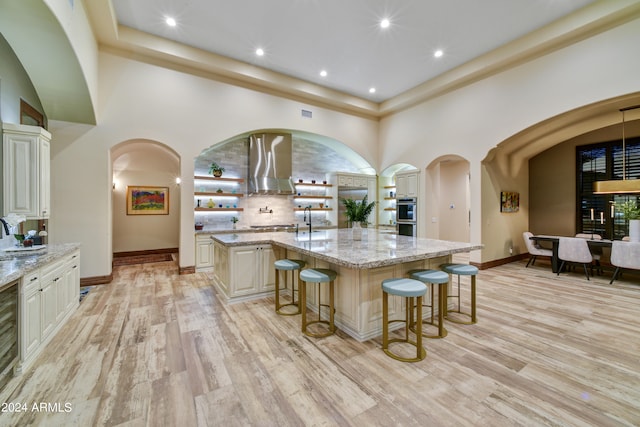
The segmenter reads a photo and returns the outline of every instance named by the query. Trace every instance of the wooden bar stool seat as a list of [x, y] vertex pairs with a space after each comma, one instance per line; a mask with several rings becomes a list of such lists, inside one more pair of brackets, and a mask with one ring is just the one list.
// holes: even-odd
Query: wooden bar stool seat
[[[416, 322], [415, 331], [415, 341], [410, 340], [409, 335], [411, 320], [414, 304], [414, 298], [418, 298], [415, 304], [418, 319], [422, 318], [422, 301], [427, 289], [426, 285], [420, 281], [407, 278], [393, 278], [382, 281], [383, 300], [383, 340], [382, 349], [388, 356], [394, 359], [405, 362], [416, 362], [422, 360], [426, 357], [426, 351], [422, 345], [422, 322]], [[405, 320], [389, 320], [389, 303], [388, 299], [389, 295], [394, 295], [406, 298], [406, 313]], [[407, 343], [416, 348], [416, 354], [415, 358], [404, 357], [390, 350], [388, 346], [393, 343]], [[405, 322], [405, 338], [389, 339], [389, 325], [395, 322]]]
[[[306, 264], [306, 262], [301, 260], [285, 259], [274, 261], [274, 266], [276, 271], [275, 284], [275, 309], [276, 313], [287, 316], [292, 315], [296, 315], [301, 313], [300, 304], [296, 302], [295, 295], [296, 290], [294, 277], [296, 276], [295, 271], [300, 271]], [[288, 289], [286, 272], [291, 271], [291, 303], [280, 303], [280, 283], [279, 281], [280, 271], [284, 271], [285, 277], [285, 285], [284, 289]], [[285, 307], [289, 307], [294, 305], [297, 309], [294, 311], [286, 311], [282, 309]], [[300, 279], [298, 273], [298, 284]]]
[[[308, 336], [319, 338], [328, 336], [333, 334], [336, 329], [334, 321], [335, 308], [334, 307], [334, 282], [337, 275], [335, 271], [328, 269], [305, 269], [300, 272], [299, 298], [302, 316], [301, 328], [302, 332]], [[317, 283], [318, 295], [317, 294], [318, 314], [317, 320], [311, 321], [307, 321], [306, 292], [306, 282], [313, 283]], [[321, 304], [321, 283], [329, 283], [329, 304]], [[314, 332], [309, 329], [309, 326], [315, 324], [324, 324], [328, 326], [326, 332]], [[329, 314], [329, 320], [322, 319], [322, 307], [328, 308]]]
[[[449, 275], [443, 271], [430, 269], [426, 270], [412, 270], [408, 272], [412, 279], [418, 280], [430, 287], [430, 297], [429, 304], [423, 304], [424, 307], [429, 307], [431, 310], [430, 320], [423, 320], [422, 323], [438, 327], [438, 334], [428, 334], [423, 330], [422, 335], [427, 338], [442, 338], [446, 337], [448, 333], [444, 326], [444, 318], [447, 307], [447, 287], [449, 280]], [[434, 295], [435, 285], [438, 284], [438, 300], [436, 306]], [[437, 311], [437, 324], [435, 320], [435, 311]], [[421, 320], [418, 317], [417, 321]]]
[[[444, 264], [439, 267], [445, 272], [452, 275], [454, 274], [458, 276], [457, 287], [457, 295], [448, 295], [446, 301], [448, 301], [448, 298], [453, 298], [457, 299], [457, 310], [445, 310], [445, 318], [452, 322], [462, 324], [473, 324], [477, 323], [476, 310], [476, 277], [478, 273], [478, 268], [472, 265], [464, 264]], [[471, 287], [470, 291], [471, 295], [470, 313], [465, 313], [461, 311], [460, 275], [471, 276]], [[449, 313], [458, 313], [470, 319], [471, 320], [461, 320], [457, 318], [449, 316]]]

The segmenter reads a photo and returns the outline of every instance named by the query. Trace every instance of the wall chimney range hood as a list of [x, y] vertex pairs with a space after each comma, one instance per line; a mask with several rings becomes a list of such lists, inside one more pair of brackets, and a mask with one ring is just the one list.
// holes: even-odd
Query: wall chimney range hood
[[291, 134], [279, 133], [262, 133], [249, 135], [249, 170], [248, 177], [250, 194], [283, 195], [295, 194], [295, 188], [291, 177], [292, 171], [292, 139]]

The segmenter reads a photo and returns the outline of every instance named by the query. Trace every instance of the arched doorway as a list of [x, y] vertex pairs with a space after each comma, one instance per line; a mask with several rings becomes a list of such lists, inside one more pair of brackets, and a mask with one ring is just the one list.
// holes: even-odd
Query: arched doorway
[[[159, 251], [176, 251], [179, 246], [180, 214], [180, 186], [176, 179], [180, 174], [180, 159], [177, 153], [163, 144], [155, 141], [138, 139], [122, 142], [111, 149], [111, 159], [113, 185], [112, 194], [112, 253], [141, 253]], [[127, 193], [135, 187], [147, 187], [160, 189], [166, 191], [164, 200], [166, 211], [158, 211], [151, 214], [131, 214]]]
[[446, 155], [436, 159], [426, 167], [426, 181], [427, 191], [423, 192], [426, 198], [426, 211], [427, 237], [453, 241], [470, 242], [470, 164], [468, 160], [456, 155]]

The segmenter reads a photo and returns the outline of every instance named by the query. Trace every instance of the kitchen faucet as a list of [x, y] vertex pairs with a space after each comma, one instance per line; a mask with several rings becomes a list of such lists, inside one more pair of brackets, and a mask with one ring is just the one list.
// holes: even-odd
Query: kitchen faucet
[[[311, 210], [311, 205], [310, 205], [304, 208], [304, 215], [303, 220], [309, 227], [309, 232], [311, 235], [312, 229]], [[306, 220], [307, 222], [307, 209], [309, 212], [309, 220], [307, 224]]]
[[[7, 236], [11, 235], [10, 234], [8, 223], [2, 218], [0, 218], [0, 222], [2, 222], [2, 224]], [[2, 238], [2, 232], [0, 229], [0, 238]]]

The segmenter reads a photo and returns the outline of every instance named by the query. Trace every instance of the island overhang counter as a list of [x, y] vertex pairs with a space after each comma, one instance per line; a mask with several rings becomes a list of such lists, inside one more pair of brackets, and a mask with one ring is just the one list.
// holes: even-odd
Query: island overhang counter
[[[296, 233], [290, 232], [221, 234], [214, 236], [214, 264], [213, 283], [227, 303], [269, 296], [273, 294], [276, 274], [273, 264], [275, 260], [284, 258], [305, 260], [307, 268], [327, 268], [337, 271], [335, 303], [336, 307], [335, 320], [338, 327], [359, 341], [367, 340], [380, 335], [382, 330], [382, 298], [381, 281], [395, 277], [406, 277], [408, 271], [415, 269], [438, 269], [441, 264], [449, 263], [453, 254], [481, 249], [482, 245], [478, 244], [401, 236], [370, 229], [363, 233], [362, 240], [353, 240], [350, 229], [334, 229], [321, 231]], [[404, 306], [400, 298], [389, 303], [390, 318], [404, 319]], [[307, 302], [312, 311], [316, 305], [317, 293], [308, 291]], [[424, 317], [430, 316], [430, 310], [425, 310]]]

